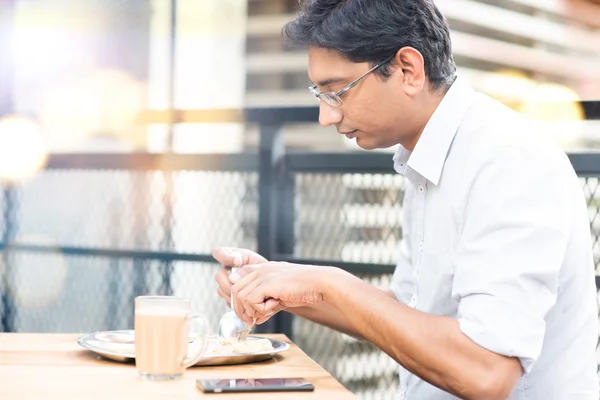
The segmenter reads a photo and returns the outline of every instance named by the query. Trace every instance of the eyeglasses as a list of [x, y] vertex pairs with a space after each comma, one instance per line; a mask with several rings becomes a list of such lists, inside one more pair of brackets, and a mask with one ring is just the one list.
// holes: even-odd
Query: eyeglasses
[[340, 96], [344, 93], [349, 90], [355, 86], [364, 78], [369, 74], [385, 64], [391, 60], [395, 55], [395, 53], [382, 61], [358, 78], [340, 90], [336, 92], [319, 92], [316, 85], [310, 86], [308, 89], [317, 99], [325, 101], [329, 105], [333, 107], [338, 107], [343, 105], [343, 102]]

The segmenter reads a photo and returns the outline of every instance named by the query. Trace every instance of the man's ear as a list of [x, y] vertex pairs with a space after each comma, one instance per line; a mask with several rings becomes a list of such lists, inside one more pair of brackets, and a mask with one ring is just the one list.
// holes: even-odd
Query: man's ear
[[406, 93], [409, 95], [415, 95], [421, 92], [425, 86], [426, 78], [423, 55], [413, 47], [407, 46], [398, 50], [395, 56], [394, 61], [395, 67], [401, 70], [402, 76], [402, 84]]

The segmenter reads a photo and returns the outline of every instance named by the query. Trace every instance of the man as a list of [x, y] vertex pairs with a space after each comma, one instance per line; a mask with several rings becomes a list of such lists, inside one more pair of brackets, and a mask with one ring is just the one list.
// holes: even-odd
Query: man
[[406, 177], [401, 253], [389, 291], [382, 291], [338, 268], [271, 262], [246, 249], [217, 248], [212, 255], [223, 265], [244, 267], [230, 277], [224, 268], [217, 276], [219, 295], [228, 300], [230, 284], [235, 297], [234, 309], [245, 321], [261, 323], [282, 309], [374, 343], [400, 363], [401, 399], [466, 399], [598, 399], [595, 347], [598, 336], [593, 262], [587, 209], [579, 181], [564, 153], [518, 114], [468, 87], [460, 78], [456, 79], [447, 24], [431, 0], [308, 0], [297, 18], [284, 27], [286, 41], [308, 47], [311, 92], [320, 100], [320, 124], [332, 125], [365, 150], [401, 145], [393, 158], [395, 170]]

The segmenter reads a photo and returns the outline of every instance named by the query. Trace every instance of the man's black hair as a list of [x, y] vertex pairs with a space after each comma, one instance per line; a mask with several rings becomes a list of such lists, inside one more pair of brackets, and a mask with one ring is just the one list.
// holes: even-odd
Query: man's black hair
[[[286, 43], [293, 46], [326, 48], [339, 51], [351, 62], [368, 62], [373, 66], [396, 52], [402, 47], [409, 46], [419, 51], [424, 58], [425, 72], [433, 89], [448, 88], [454, 80], [456, 69], [452, 54], [451, 43], [448, 24], [432, 0], [301, 0], [301, 10], [297, 17], [284, 26], [282, 34]], [[383, 79], [389, 77], [392, 65], [389, 63], [374, 72]]]

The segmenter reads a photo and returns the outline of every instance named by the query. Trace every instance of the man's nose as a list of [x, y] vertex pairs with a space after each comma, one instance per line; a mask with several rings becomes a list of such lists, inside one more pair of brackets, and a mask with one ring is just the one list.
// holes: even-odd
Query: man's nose
[[333, 107], [329, 105], [324, 101], [320, 101], [319, 118], [319, 122], [322, 127], [327, 127], [333, 124], [337, 124], [341, 122], [343, 118], [343, 114], [340, 107]]

